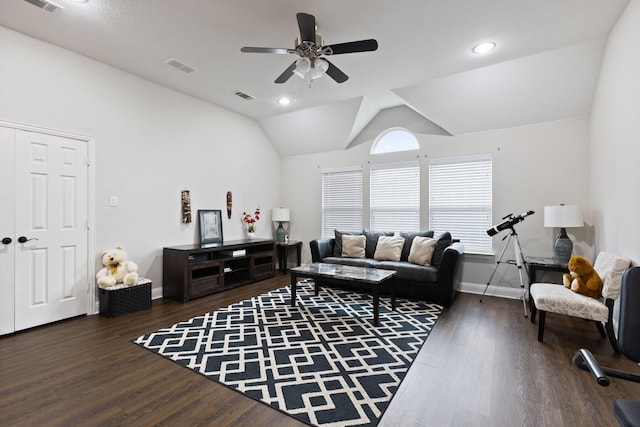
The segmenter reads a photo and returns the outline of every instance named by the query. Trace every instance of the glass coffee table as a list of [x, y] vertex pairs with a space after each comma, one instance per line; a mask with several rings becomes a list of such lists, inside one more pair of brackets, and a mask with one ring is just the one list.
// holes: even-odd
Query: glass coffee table
[[373, 313], [374, 317], [373, 322], [374, 326], [378, 326], [379, 322], [379, 299], [381, 290], [388, 291], [391, 298], [391, 307], [395, 312], [396, 295], [395, 282], [390, 279], [396, 275], [396, 271], [388, 270], [323, 263], [314, 263], [293, 268], [290, 270], [291, 278], [291, 306], [295, 308], [296, 302], [296, 288], [299, 277], [309, 278], [314, 280], [315, 288], [315, 296], [319, 295], [320, 285], [327, 285], [342, 286], [359, 290], [363, 290], [372, 294], [373, 300]]

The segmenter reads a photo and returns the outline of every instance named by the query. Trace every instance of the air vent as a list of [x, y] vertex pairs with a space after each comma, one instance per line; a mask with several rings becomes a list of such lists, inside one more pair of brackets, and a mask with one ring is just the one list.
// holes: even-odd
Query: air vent
[[62, 6], [58, 5], [57, 4], [50, 1], [44, 0], [23, 0], [31, 4], [47, 11], [48, 12], [52, 13], [58, 9], [62, 9]]
[[245, 92], [241, 91], [237, 91], [233, 94], [248, 101], [251, 100], [255, 99], [255, 97]]
[[170, 58], [166, 60], [165, 59], [164, 63], [169, 65], [186, 73], [191, 73], [195, 71], [196, 71], [196, 69], [174, 58]]

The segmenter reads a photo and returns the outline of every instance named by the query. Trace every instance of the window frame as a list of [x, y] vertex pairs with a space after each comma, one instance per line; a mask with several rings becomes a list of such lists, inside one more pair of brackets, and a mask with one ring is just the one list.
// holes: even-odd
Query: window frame
[[[334, 237], [334, 230], [354, 231], [363, 229], [364, 215], [364, 185], [363, 168], [358, 166], [338, 168], [329, 168], [321, 170], [321, 236], [326, 237]], [[334, 183], [326, 181], [329, 177], [333, 179]], [[331, 207], [325, 206], [328, 201], [332, 203]], [[351, 215], [344, 215], [344, 213], [351, 211]], [[327, 190], [331, 190], [332, 194], [327, 195]]]
[[369, 220], [370, 228], [374, 230], [401, 231], [420, 231], [421, 199], [421, 166], [419, 161], [415, 161], [378, 164], [370, 164], [369, 179]]
[[[416, 151], [420, 149], [420, 144], [417, 138], [414, 133], [405, 128], [401, 127], [393, 127], [385, 130], [378, 135], [372, 144], [370, 152], [370, 155], [376, 155], [400, 152], [412, 151]], [[382, 143], [384, 143], [386, 138], [391, 134], [396, 132], [402, 132], [408, 135], [413, 142], [415, 142], [415, 145], [411, 147], [406, 146], [401, 148], [395, 147], [395, 149], [381, 151], [377, 151], [382, 147]]]
[[[493, 254], [492, 239], [485, 231], [492, 226], [492, 216], [493, 202], [492, 195], [493, 173], [493, 159], [491, 154], [480, 154], [476, 155], [429, 159], [429, 227], [438, 233], [449, 230], [454, 238], [460, 239], [465, 246], [465, 252], [489, 255]], [[461, 187], [463, 192], [461, 200]]]

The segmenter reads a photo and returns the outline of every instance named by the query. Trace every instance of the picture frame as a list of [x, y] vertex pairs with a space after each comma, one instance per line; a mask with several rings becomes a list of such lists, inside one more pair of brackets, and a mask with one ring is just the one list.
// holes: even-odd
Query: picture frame
[[223, 234], [221, 210], [198, 210], [200, 241], [201, 244], [214, 243], [219, 243], [223, 242]]

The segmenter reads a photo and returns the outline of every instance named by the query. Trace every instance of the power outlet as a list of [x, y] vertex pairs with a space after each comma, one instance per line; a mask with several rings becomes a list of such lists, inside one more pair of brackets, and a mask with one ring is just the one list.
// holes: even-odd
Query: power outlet
[[118, 198], [119, 197], [111, 195], [109, 201], [109, 206], [112, 207], [117, 207], [118, 205]]

